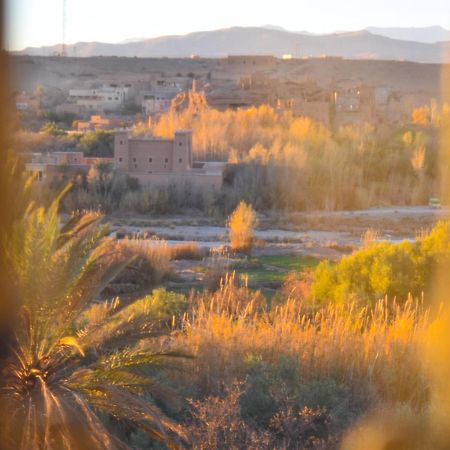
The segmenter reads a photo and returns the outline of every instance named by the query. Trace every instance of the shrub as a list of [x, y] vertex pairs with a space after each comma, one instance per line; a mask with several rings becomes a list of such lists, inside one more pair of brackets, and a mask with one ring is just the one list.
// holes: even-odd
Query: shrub
[[203, 284], [205, 288], [211, 291], [214, 291], [220, 287], [222, 280], [228, 276], [228, 272], [230, 267], [230, 259], [228, 253], [219, 247], [220, 248], [212, 248], [210, 256], [205, 259], [205, 268], [206, 268], [203, 279]]
[[438, 262], [448, 261], [450, 257], [450, 222], [440, 222], [429, 234], [419, 238], [414, 243], [406, 241], [396, 244], [385, 242], [369, 245], [341, 259], [336, 265], [326, 261], [319, 264], [315, 271], [311, 294], [312, 299], [319, 302], [332, 301], [339, 303], [355, 301], [368, 302], [373, 302], [385, 296], [391, 299], [395, 298], [399, 301], [405, 301], [410, 293], [414, 298], [419, 298], [424, 294], [429, 293], [434, 273], [434, 268]]
[[173, 292], [170, 292], [163, 288], [154, 289], [151, 296], [145, 297], [151, 299], [153, 307], [159, 316], [166, 317], [171, 317], [175, 315], [181, 315], [186, 311], [187, 307], [187, 300], [185, 295]]
[[351, 403], [352, 394], [347, 387], [330, 378], [318, 378], [311, 381], [302, 381], [301, 372], [298, 360], [292, 357], [283, 355], [275, 363], [268, 363], [260, 357], [252, 356], [246, 360], [247, 370], [245, 381], [245, 390], [241, 397], [243, 415], [248, 416], [267, 427], [276, 413], [288, 409], [295, 415], [300, 413], [305, 408], [325, 413], [329, 417], [328, 426], [337, 424], [341, 427], [346, 425], [359, 414], [358, 405]]
[[217, 450], [226, 449], [245, 450], [249, 449], [258, 450], [273, 448], [270, 445], [270, 438], [267, 432], [257, 430], [254, 426], [244, 421], [241, 417], [239, 401], [242, 391], [242, 387], [236, 383], [225, 389], [225, 396], [210, 396], [202, 401], [191, 401], [192, 419], [188, 431], [191, 441], [192, 448], [203, 450]]
[[139, 287], [151, 287], [155, 286], [162, 281], [173, 276], [173, 269], [170, 264], [171, 250], [166, 241], [130, 239], [126, 238], [119, 241], [118, 246], [123, 252], [133, 258], [131, 262], [114, 280], [115, 283], [127, 283], [135, 285]]
[[203, 255], [198, 243], [194, 242], [187, 242], [185, 243], [177, 244], [170, 247], [171, 259], [176, 260], [184, 260], [191, 259], [189, 260], [201, 259]]
[[210, 396], [201, 401], [190, 401], [192, 418], [188, 426], [188, 431], [193, 449], [243, 449], [266, 450], [278, 448], [286, 450], [313, 449], [328, 449], [335, 448], [336, 438], [329, 438], [331, 418], [325, 409], [304, 407], [300, 410], [296, 411], [289, 407], [284, 408], [274, 413], [268, 426], [264, 428], [243, 417], [240, 404], [246, 388], [236, 382], [225, 388], [223, 396]]
[[261, 424], [267, 425], [269, 420], [277, 410], [277, 403], [274, 397], [276, 395], [273, 391], [279, 387], [282, 380], [277, 372], [277, 366], [264, 362], [261, 358], [250, 356], [246, 363], [247, 367], [246, 384], [246, 389], [241, 399], [243, 414], [252, 418]]
[[329, 429], [330, 419], [329, 415], [325, 409], [319, 408], [313, 409], [305, 406], [301, 410], [296, 412], [290, 407], [284, 410], [277, 412], [272, 418], [269, 425], [270, 429], [275, 435], [278, 442], [277, 448], [297, 450], [301, 444], [301, 448], [326, 449], [330, 449], [332, 445], [337, 443], [329, 439]]
[[230, 242], [232, 250], [238, 252], [249, 252], [253, 245], [253, 234], [256, 223], [256, 215], [251, 205], [247, 205], [244, 201], [241, 201], [230, 217], [228, 225], [229, 227]]
[[65, 135], [66, 134], [64, 130], [60, 128], [58, 128], [55, 122], [47, 122], [42, 126], [41, 131], [41, 132], [50, 136], [56, 137], [60, 137]]
[[79, 148], [84, 152], [85, 156], [100, 157], [112, 157], [114, 153], [113, 150], [114, 133], [110, 131], [99, 130], [92, 132], [85, 133], [81, 136], [79, 142]]

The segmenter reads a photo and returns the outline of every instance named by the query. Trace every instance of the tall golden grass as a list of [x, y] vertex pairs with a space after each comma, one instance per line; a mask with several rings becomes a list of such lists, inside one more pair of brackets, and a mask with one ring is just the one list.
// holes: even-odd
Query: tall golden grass
[[126, 238], [118, 241], [117, 246], [124, 253], [133, 258], [131, 262], [116, 279], [116, 282], [125, 283], [132, 283], [147, 286], [154, 286], [173, 275], [173, 269], [170, 263], [171, 257], [171, 249], [167, 242], [162, 240], [146, 240]]
[[290, 299], [269, 309], [262, 294], [237, 285], [233, 276], [229, 276], [215, 293], [198, 295], [194, 300], [193, 311], [184, 320], [184, 333], [179, 336], [182, 345], [186, 346], [197, 355], [194, 363], [195, 382], [204, 394], [216, 393], [222, 383], [229, 384], [245, 375], [245, 360], [253, 354], [270, 363], [277, 364], [284, 355], [297, 360], [301, 369], [299, 383], [329, 377], [348, 386], [371, 393], [379, 401], [407, 402], [415, 406], [421, 406], [427, 399], [427, 384], [420, 362], [419, 356], [423, 338], [430, 325], [429, 313], [418, 303], [410, 300], [402, 305], [392, 304], [382, 299], [372, 308], [349, 305], [342, 307], [329, 305], [314, 313], [304, 307], [301, 301]]

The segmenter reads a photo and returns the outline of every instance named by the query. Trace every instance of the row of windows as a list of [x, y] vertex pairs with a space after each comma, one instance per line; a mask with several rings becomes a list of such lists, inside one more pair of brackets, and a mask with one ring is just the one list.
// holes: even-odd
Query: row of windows
[[[123, 140], [121, 140], [119, 141], [120, 145], [123, 145]], [[179, 142], [179, 146], [182, 146], [184, 144], [181, 142]]]
[[[184, 161], [182, 160], [184, 159], [180, 158], [179, 157], [178, 161], [180, 164]], [[170, 159], [166, 158], [164, 160], [165, 163], [168, 163]], [[153, 158], [149, 158], [149, 163], [152, 163], [153, 162]], [[122, 162], [123, 160], [123, 158], [121, 157], [119, 157], [119, 162]], [[133, 158], [133, 162], [136, 162], [137, 161], [136, 158]]]

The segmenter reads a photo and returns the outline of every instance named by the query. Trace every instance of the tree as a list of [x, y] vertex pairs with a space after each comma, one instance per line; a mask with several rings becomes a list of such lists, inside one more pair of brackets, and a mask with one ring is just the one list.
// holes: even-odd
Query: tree
[[10, 350], [2, 362], [0, 382], [0, 438], [4, 449], [27, 449], [38, 448], [67, 450], [125, 448], [125, 444], [112, 434], [103, 421], [109, 417], [135, 425], [172, 448], [183, 436], [182, 429], [166, 417], [154, 402], [170, 401], [176, 395], [158, 379], [158, 373], [168, 370], [181, 354], [170, 350], [166, 344], [163, 350], [155, 340], [167, 326], [167, 318], [159, 311], [160, 298], [147, 297], [122, 308], [118, 300], [94, 302], [98, 295], [130, 260], [129, 255], [119, 252], [113, 241], [107, 237], [107, 227], [101, 224], [102, 216], [96, 213], [75, 213], [67, 224], [61, 226], [58, 211], [60, 196], [46, 209], [30, 204], [24, 216], [2, 241], [10, 272], [14, 275], [17, 298], [17, 313], [12, 332], [9, 337]]
[[50, 136], [57, 137], [64, 136], [66, 135], [65, 131], [60, 128], [58, 128], [55, 122], [47, 122], [47, 123], [43, 125], [40, 131]]
[[251, 205], [247, 205], [244, 201], [241, 201], [230, 217], [228, 225], [229, 227], [229, 234], [231, 247], [233, 251], [240, 252], [249, 252], [253, 246], [254, 228], [256, 225], [256, 215]]
[[83, 152], [85, 156], [96, 157], [110, 157], [114, 155], [113, 146], [114, 136], [113, 132], [109, 131], [102, 130], [98, 130], [94, 132], [89, 132], [82, 135], [79, 142], [79, 147]]

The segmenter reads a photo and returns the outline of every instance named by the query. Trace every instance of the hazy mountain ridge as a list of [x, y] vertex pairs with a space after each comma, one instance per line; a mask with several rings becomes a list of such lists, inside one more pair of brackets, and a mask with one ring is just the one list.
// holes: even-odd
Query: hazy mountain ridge
[[[425, 43], [434, 43], [450, 41], [450, 30], [434, 25], [436, 26], [420, 27], [368, 27], [364, 29], [372, 34], [387, 37], [393, 39]], [[282, 27], [270, 24], [268, 24], [263, 26], [263, 28], [291, 32], [298, 34], [315, 35], [322, 35], [319, 33], [313, 33], [306, 31], [298, 31], [288, 30]], [[344, 30], [338, 30], [331, 34], [340, 34], [348, 32]], [[323, 35], [327, 33], [322, 33]]]
[[425, 43], [435, 43], [439, 42], [450, 41], [450, 31], [440, 26], [431, 26], [429, 27], [409, 27], [405, 28], [397, 27], [384, 28], [380, 27], [368, 27], [367, 30], [373, 34], [380, 35], [394, 39]]
[[[103, 56], [150, 57], [189, 57], [194, 54], [204, 57], [221, 57], [232, 54], [267, 54], [278, 56], [285, 54], [319, 57], [323, 55], [356, 59], [406, 60], [416, 62], [433, 63], [450, 62], [450, 42], [437, 43], [433, 44], [394, 39], [370, 33], [366, 30], [351, 32], [322, 35], [303, 34], [265, 27], [234, 27], [220, 30], [195, 32], [185, 35], [165, 36], [137, 41], [113, 44], [97, 42], [82, 42], [67, 46], [68, 55], [82, 57]], [[30, 47], [17, 53], [47, 56], [60, 51], [60, 45], [36, 48]]]

